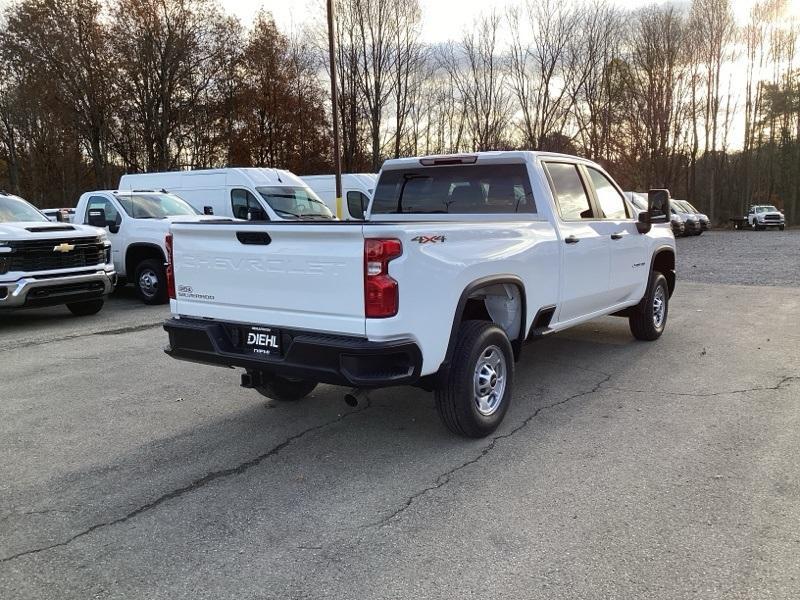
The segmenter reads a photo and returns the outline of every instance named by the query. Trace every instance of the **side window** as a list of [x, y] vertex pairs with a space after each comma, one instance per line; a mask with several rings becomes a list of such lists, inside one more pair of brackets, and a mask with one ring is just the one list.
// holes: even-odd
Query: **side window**
[[555, 197], [562, 219], [569, 220], [591, 219], [595, 218], [587, 193], [583, 185], [577, 166], [569, 163], [545, 163], [545, 167], [551, 179], [555, 193]]
[[594, 168], [586, 167], [595, 190], [600, 209], [605, 219], [618, 220], [628, 219], [628, 217], [623, 196], [605, 175]]
[[365, 216], [365, 212], [368, 206], [369, 199], [366, 195], [359, 191], [347, 191], [347, 205], [349, 214], [355, 219], [364, 220]]
[[100, 209], [104, 210], [107, 223], [121, 223], [121, 217], [118, 211], [110, 199], [100, 196], [91, 196], [87, 203], [86, 212], [84, 216], [84, 224], [88, 224], [88, 215], [90, 210], [95, 209]]
[[258, 201], [252, 193], [243, 189], [233, 189], [231, 192], [231, 201], [232, 211], [234, 218], [246, 220], [250, 211], [263, 211]]

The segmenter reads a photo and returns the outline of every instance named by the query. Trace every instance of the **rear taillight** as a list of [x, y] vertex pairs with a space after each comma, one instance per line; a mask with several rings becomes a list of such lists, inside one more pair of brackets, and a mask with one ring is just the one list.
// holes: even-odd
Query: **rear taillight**
[[397, 315], [399, 300], [398, 282], [388, 275], [388, 262], [402, 255], [402, 243], [396, 239], [366, 239], [364, 249], [365, 310], [365, 317], [370, 318], [385, 318]]
[[171, 233], [167, 233], [165, 238], [166, 258], [167, 261], [165, 266], [166, 270], [166, 280], [169, 298], [172, 299], [176, 299], [175, 281], [174, 277], [173, 258], [173, 237]]

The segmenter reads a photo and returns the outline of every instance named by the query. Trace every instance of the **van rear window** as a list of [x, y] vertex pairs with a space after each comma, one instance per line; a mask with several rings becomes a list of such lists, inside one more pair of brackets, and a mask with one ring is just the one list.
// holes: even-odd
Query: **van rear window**
[[375, 191], [371, 214], [481, 214], [536, 213], [536, 208], [526, 167], [522, 164], [504, 164], [500, 165], [476, 165], [438, 166], [386, 171], [382, 173]]

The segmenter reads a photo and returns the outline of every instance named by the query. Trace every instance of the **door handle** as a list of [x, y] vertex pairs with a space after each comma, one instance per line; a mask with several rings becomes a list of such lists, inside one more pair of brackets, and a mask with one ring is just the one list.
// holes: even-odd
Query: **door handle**
[[610, 236], [612, 240], [617, 240], [622, 239], [623, 235], [623, 233], [619, 232], [621, 233], [614, 233]]
[[568, 244], [575, 244], [577, 243], [581, 240], [572, 234], [563, 240]]
[[265, 232], [245, 232], [241, 231], [236, 233], [236, 237], [241, 244], [250, 245], [268, 245], [272, 242], [270, 236]]

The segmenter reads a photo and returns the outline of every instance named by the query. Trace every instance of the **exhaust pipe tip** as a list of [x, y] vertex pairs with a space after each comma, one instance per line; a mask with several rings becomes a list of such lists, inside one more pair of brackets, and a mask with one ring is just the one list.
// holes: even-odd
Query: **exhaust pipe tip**
[[361, 404], [366, 402], [368, 397], [366, 391], [358, 388], [354, 388], [349, 392], [344, 394], [344, 400], [347, 405], [354, 408]]

